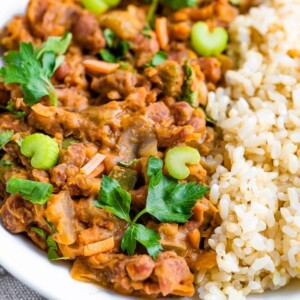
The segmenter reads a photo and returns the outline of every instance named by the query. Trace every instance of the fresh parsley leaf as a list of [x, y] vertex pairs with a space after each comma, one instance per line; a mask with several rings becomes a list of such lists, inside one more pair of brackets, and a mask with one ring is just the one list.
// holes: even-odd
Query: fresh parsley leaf
[[152, 177], [159, 173], [162, 169], [163, 167], [163, 163], [161, 159], [154, 159], [151, 157], [150, 157], [148, 162], [147, 175], [148, 177]]
[[11, 161], [6, 160], [0, 160], [0, 167], [10, 167], [14, 165], [10, 162]]
[[70, 258], [66, 257], [61, 257], [57, 254], [58, 248], [57, 244], [51, 236], [48, 236], [46, 242], [47, 242], [48, 250], [47, 255], [49, 260], [53, 260], [51, 261], [58, 260], [66, 260]]
[[129, 42], [125, 41], [121, 41], [117, 43], [115, 49], [116, 56], [119, 57], [120, 60], [124, 58], [124, 56], [129, 50], [131, 46], [131, 44]]
[[23, 199], [24, 199], [33, 203], [38, 203], [36, 204], [44, 205], [49, 199], [52, 194], [53, 188], [51, 184], [39, 182], [12, 177], [8, 180], [6, 188], [6, 191], [11, 194], [15, 194], [19, 193]]
[[150, 35], [151, 29], [152, 28], [148, 25], [144, 26], [144, 27], [142, 31], [143, 36], [147, 38], [147, 39], [151, 39], [151, 33]]
[[[6, 56], [4, 56], [4, 61], [6, 62], [6, 66], [2, 67], [0, 70], [0, 77], [2, 77], [4, 82], [9, 83], [17, 83], [21, 85], [23, 91], [24, 97], [25, 102], [30, 105], [34, 104], [41, 98], [54, 92], [54, 89], [51, 83], [48, 75], [49, 71], [44, 69], [40, 61], [36, 58], [32, 43], [20, 43], [20, 54], [17, 61], [12, 61], [11, 57], [8, 53], [9, 58]], [[21, 66], [18, 64], [21, 58]]]
[[146, 64], [146, 67], [154, 67], [159, 65], [163, 63], [167, 60], [168, 60], [168, 55], [167, 53], [163, 51], [160, 51], [156, 53], [150, 62]]
[[52, 52], [56, 55], [60, 55], [64, 54], [67, 50], [69, 46], [72, 39], [72, 33], [68, 33], [65, 33], [63, 37], [49, 37], [45, 43], [44, 43], [42, 48], [38, 53], [38, 58], [40, 58], [44, 52]]
[[103, 61], [114, 63], [124, 59], [125, 54], [127, 53], [131, 46], [130, 42], [124, 41], [118, 41], [117, 42], [115, 33], [111, 30], [109, 29], [105, 29], [104, 32], [105, 39], [108, 47], [108, 49], [99, 50], [101, 51], [99, 53]]
[[103, 32], [107, 45], [110, 48], [112, 48], [115, 40], [116, 39], [116, 35], [115, 34], [112, 30], [107, 28]]
[[150, 156], [148, 164], [148, 174], [152, 175], [149, 182], [146, 209], [146, 211], [162, 222], [167, 222], [186, 223], [191, 216], [191, 210], [197, 201], [205, 196], [208, 192], [209, 188], [200, 184], [196, 184], [192, 182], [186, 184], [182, 183], [177, 183], [177, 181], [162, 174], [162, 169], [159, 170], [157, 166], [161, 160]]
[[51, 248], [56, 251], [58, 250], [58, 248], [57, 244], [51, 236], [48, 236], [47, 240], [46, 240], [48, 248]]
[[109, 50], [108, 49], [104, 49], [99, 52], [102, 59], [102, 60], [107, 62], [116, 63], [118, 60], [114, 54]]
[[151, 3], [147, 16], [147, 20], [149, 24], [153, 24], [153, 23], [157, 9], [158, 8], [159, 0], [152, 0]]
[[130, 194], [121, 188], [118, 181], [108, 176], [103, 176], [101, 187], [99, 194], [99, 199], [93, 203], [98, 207], [106, 210], [129, 223], [129, 225], [124, 235], [121, 244], [122, 251], [126, 251], [129, 255], [133, 254], [136, 248], [137, 242], [146, 247], [148, 253], [155, 259], [162, 248], [159, 242], [160, 236], [154, 231], [136, 222], [143, 214], [148, 213], [155, 217], [162, 222], [167, 222], [186, 223], [192, 214], [191, 210], [197, 201], [205, 196], [210, 189], [202, 185], [191, 182], [186, 184], [182, 183], [178, 183], [175, 179], [164, 175], [162, 171], [163, 163], [161, 159], [149, 157], [147, 174], [150, 178], [148, 189], [148, 193], [146, 206], [144, 210], [140, 211], [132, 221], [129, 216], [130, 210], [131, 198]]
[[131, 197], [129, 193], [121, 188], [118, 181], [108, 176], [103, 176], [102, 179], [101, 188], [99, 194], [99, 200], [93, 203], [99, 208], [105, 209], [120, 218], [131, 224], [131, 220], [129, 214], [130, 211]]
[[49, 260], [56, 260], [60, 257], [59, 256], [56, 251], [52, 248], [49, 248], [47, 254]]
[[2, 106], [1, 109], [5, 110], [11, 113], [14, 117], [18, 119], [21, 118], [25, 117], [26, 113], [22, 111], [18, 111], [15, 106], [15, 103], [11, 100], [9, 100], [8, 104], [6, 106]]
[[11, 140], [14, 134], [14, 131], [10, 130], [5, 130], [0, 133], [0, 150]]
[[176, 10], [181, 9], [179, 8], [189, 7], [193, 7], [197, 5], [197, 0], [161, 0], [162, 4], [165, 5], [169, 6], [171, 9]]
[[162, 249], [160, 242], [160, 235], [154, 231], [149, 229], [141, 224], [131, 224], [127, 229], [122, 240], [121, 247], [123, 251], [127, 251], [128, 255], [133, 255], [135, 251], [136, 247], [136, 240], [146, 248], [149, 255], [156, 259], [159, 253]]
[[46, 233], [43, 229], [36, 227], [31, 227], [30, 230], [36, 233], [41, 237], [45, 239], [47, 238], [47, 234]]
[[51, 230], [52, 233], [56, 233], [57, 231], [57, 230], [53, 224], [53, 223], [49, 221], [44, 217], [45, 222], [46, 222]]
[[43, 96], [49, 96], [52, 104], [57, 106], [57, 98], [55, 89], [50, 80], [55, 71], [63, 61], [63, 57], [56, 57], [56, 55], [64, 53], [69, 45], [72, 35], [69, 33], [62, 38], [56, 37], [49, 37], [48, 41], [44, 44], [42, 49], [34, 48], [32, 43], [20, 43], [20, 51], [9, 51], [7, 55], [3, 58], [6, 65], [0, 69], [0, 78], [2, 78], [5, 83], [16, 83], [21, 85], [24, 96], [25, 103], [31, 106], [40, 100]]

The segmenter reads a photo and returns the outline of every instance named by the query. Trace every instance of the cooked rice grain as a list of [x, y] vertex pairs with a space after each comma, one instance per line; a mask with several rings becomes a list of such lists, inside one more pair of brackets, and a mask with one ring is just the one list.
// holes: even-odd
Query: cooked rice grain
[[271, 0], [265, 2], [263, 6], [252, 9], [248, 15], [238, 17], [231, 26], [231, 44], [229, 52], [237, 63], [238, 71], [228, 71], [226, 77], [227, 87], [209, 95], [208, 112], [211, 117], [216, 120], [223, 133], [223, 140], [220, 144], [219, 153], [206, 159], [208, 164], [215, 164], [216, 171], [212, 178], [210, 195], [212, 202], [218, 204], [223, 223], [216, 230], [209, 243], [217, 254], [218, 268], [208, 271], [203, 277], [203, 272], [198, 277], [200, 299], [243, 299], [250, 293], [261, 293], [266, 289], [277, 289], [287, 284], [291, 277], [300, 277], [300, 147], [300, 29], [299, 25], [300, 7], [300, 0]]

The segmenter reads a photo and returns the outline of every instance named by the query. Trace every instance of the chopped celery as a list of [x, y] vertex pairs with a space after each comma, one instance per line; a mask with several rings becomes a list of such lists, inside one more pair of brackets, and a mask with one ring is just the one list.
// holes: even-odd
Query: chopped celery
[[195, 149], [191, 147], [187, 146], [178, 146], [168, 150], [168, 151], [166, 155], [165, 160], [166, 167], [169, 173], [173, 178], [178, 179], [185, 179], [189, 176], [190, 172], [188, 166], [187, 168], [186, 164], [196, 165], [194, 164], [199, 164], [201, 158], [199, 152]]
[[59, 157], [59, 149], [58, 145], [55, 140], [48, 136], [40, 133], [36, 133], [27, 137], [22, 141], [21, 146], [21, 153], [25, 156], [31, 159], [31, 164], [34, 168], [39, 169], [47, 170], [55, 166]]

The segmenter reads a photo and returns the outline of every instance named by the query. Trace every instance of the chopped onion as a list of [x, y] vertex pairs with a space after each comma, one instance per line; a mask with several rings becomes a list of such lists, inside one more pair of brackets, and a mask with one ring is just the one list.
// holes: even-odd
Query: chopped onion
[[96, 155], [92, 157], [92, 158], [86, 165], [81, 168], [81, 171], [87, 175], [91, 174], [99, 165], [100, 164], [103, 162], [106, 157], [107, 156], [97, 153]]
[[89, 244], [84, 246], [84, 256], [91, 256], [100, 253], [106, 252], [114, 248], [114, 238], [112, 237], [106, 239], [95, 243]]

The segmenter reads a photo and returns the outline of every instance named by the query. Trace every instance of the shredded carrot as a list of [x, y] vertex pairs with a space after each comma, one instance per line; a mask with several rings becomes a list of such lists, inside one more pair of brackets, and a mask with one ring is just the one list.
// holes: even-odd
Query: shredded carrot
[[156, 19], [156, 32], [159, 44], [161, 48], [161, 49], [166, 50], [168, 46], [169, 42], [169, 37], [167, 25], [167, 18], [163, 17]]
[[106, 157], [107, 156], [97, 153], [88, 163], [81, 168], [81, 172], [85, 174], [86, 175], [90, 175], [103, 161]]
[[115, 71], [119, 68], [120, 65], [117, 63], [111, 63], [93, 59], [88, 59], [83, 61], [83, 64], [87, 70], [94, 74], [106, 74], [111, 73]]
[[89, 244], [84, 246], [84, 256], [91, 256], [100, 253], [106, 252], [114, 248], [114, 238], [112, 237], [109, 238], [95, 243]]

